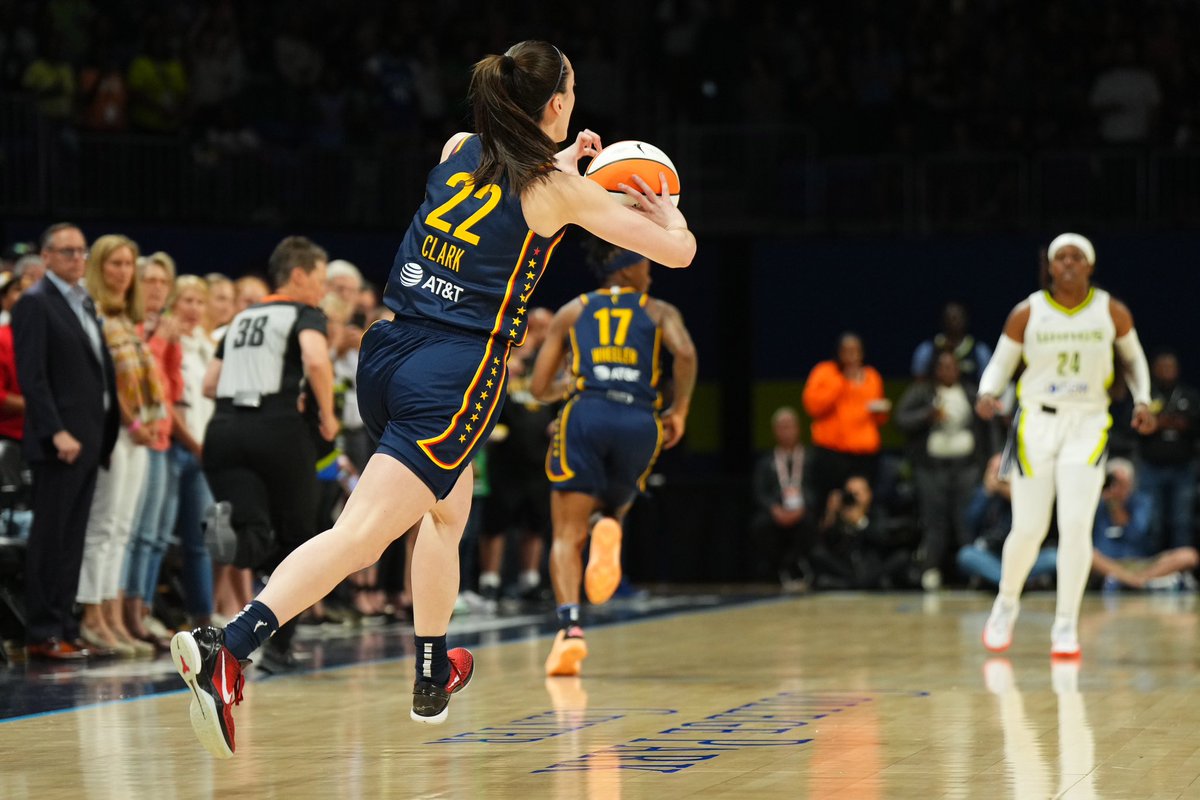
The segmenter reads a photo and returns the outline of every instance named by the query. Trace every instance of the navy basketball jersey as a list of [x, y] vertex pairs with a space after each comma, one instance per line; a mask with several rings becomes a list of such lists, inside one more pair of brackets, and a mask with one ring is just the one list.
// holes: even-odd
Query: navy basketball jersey
[[660, 370], [661, 329], [644, 309], [650, 297], [631, 288], [614, 288], [582, 295], [583, 311], [570, 331], [572, 373], [577, 391], [616, 392], [628, 400], [638, 401], [658, 407], [660, 400], [658, 389]]
[[477, 135], [461, 142], [453, 154], [429, 173], [424, 201], [418, 210], [397, 253], [384, 294], [384, 304], [402, 319], [425, 319], [490, 336], [518, 345], [524, 342], [530, 297], [563, 233], [550, 238], [540, 237], [527, 228], [518, 194], [512, 191], [503, 176], [498, 183], [475, 186], [469, 178], [481, 160], [482, 146]]

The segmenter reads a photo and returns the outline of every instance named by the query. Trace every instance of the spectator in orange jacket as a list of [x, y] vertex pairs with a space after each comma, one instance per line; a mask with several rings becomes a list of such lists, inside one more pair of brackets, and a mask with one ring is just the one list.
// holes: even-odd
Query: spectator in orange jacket
[[846, 333], [839, 338], [837, 359], [819, 363], [812, 369], [803, 391], [803, 405], [812, 419], [813, 458], [809, 468], [812, 488], [821, 509], [830, 492], [842, 486], [850, 476], [862, 476], [873, 483], [881, 444], [879, 426], [886, 422], [891, 405], [884, 397], [882, 379], [877, 370], [864, 364], [863, 345], [858, 334]]

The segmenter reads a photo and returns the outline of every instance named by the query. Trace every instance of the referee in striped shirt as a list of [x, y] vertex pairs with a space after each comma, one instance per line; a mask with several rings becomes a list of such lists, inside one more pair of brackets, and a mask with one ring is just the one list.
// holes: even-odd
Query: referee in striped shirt
[[[316, 414], [318, 434], [328, 442], [336, 437], [338, 426], [333, 397], [333, 376], [324, 315], [317, 306], [325, 292], [327, 253], [305, 237], [286, 237], [273, 252], [267, 265], [274, 292], [233, 317], [205, 379], [205, 393], [216, 399], [216, 410], [204, 436], [204, 470], [215, 500], [232, 504], [232, 524], [239, 540], [234, 565], [269, 573], [285, 556], [317, 533], [316, 448], [306, 414]], [[269, 672], [286, 671], [296, 664], [290, 650], [293, 625], [284, 626], [264, 648], [259, 666]]]

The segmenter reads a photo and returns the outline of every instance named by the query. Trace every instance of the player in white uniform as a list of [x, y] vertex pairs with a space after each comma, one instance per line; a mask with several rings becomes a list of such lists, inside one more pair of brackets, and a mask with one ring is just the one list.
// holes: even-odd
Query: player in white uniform
[[1018, 383], [1019, 404], [1007, 455], [1012, 481], [1012, 530], [1004, 545], [1000, 589], [984, 631], [984, 644], [993, 653], [1008, 649], [1019, 608], [1020, 594], [1048, 530], [1056, 495], [1059, 538], [1056, 615], [1051, 634], [1051, 656], [1072, 658], [1080, 653], [1077, 631], [1079, 609], [1091, 566], [1093, 522], [1103, 483], [1110, 417], [1108, 389], [1112, 382], [1114, 345], [1122, 362], [1135, 407], [1131, 427], [1146, 434], [1156, 425], [1149, 408], [1150, 372], [1127, 306], [1091, 284], [1096, 254], [1089, 239], [1068, 232], [1054, 239], [1048, 248], [1050, 289], [1033, 294], [1011, 311], [993, 358], [981, 378], [977, 411], [985, 420], [994, 417], [999, 401], [1023, 354], [1026, 368]]

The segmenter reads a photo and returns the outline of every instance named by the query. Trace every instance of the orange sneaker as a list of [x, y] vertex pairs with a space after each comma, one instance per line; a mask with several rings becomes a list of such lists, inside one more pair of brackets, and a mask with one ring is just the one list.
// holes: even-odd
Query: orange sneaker
[[545, 665], [547, 676], [577, 676], [581, 674], [581, 662], [588, 656], [588, 648], [581, 628], [576, 624], [567, 629], [560, 629], [556, 635], [552, 648]]
[[621, 568], [620, 553], [622, 533], [620, 525], [617, 520], [610, 517], [603, 517], [592, 527], [589, 559], [585, 574], [584, 583], [586, 595], [591, 603], [597, 605], [607, 602], [618, 588], [621, 578]]

